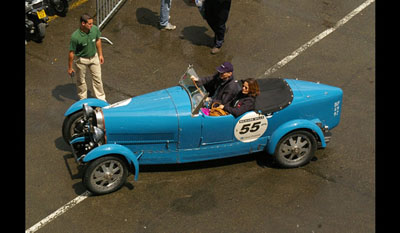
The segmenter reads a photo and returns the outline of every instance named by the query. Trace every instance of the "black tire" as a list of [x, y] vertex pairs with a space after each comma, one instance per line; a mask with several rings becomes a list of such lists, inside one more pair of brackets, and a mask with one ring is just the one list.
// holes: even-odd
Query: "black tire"
[[43, 40], [45, 36], [46, 28], [46, 24], [44, 23], [39, 23], [37, 26], [36, 31], [34, 37], [34, 41], [38, 43], [41, 43]]
[[315, 136], [309, 132], [301, 130], [292, 132], [284, 136], [279, 142], [276, 147], [274, 154], [274, 159], [281, 167], [288, 168], [300, 167], [306, 164], [314, 157], [317, 146], [317, 142]]
[[68, 11], [69, 7], [68, 1], [66, 0], [61, 0], [58, 6], [56, 3], [55, 5], [54, 1], [50, 1], [50, 5], [55, 14], [62, 17], [65, 17]]
[[126, 181], [128, 175], [128, 171], [126, 163], [124, 160], [116, 156], [106, 156], [97, 159], [91, 162], [87, 167], [84, 173], [82, 180], [83, 183], [88, 190], [94, 194], [101, 195], [113, 192], [121, 188]]
[[78, 111], [66, 117], [64, 120], [62, 128], [62, 133], [64, 141], [69, 145], [71, 143], [69, 143], [74, 133], [79, 133], [81, 130], [79, 123], [80, 119], [84, 118], [83, 117], [83, 113], [82, 111]]

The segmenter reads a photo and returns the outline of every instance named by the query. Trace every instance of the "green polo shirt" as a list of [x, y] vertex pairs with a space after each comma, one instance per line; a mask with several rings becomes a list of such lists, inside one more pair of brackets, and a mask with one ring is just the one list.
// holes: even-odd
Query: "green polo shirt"
[[70, 45], [69, 50], [74, 52], [77, 57], [86, 57], [84, 58], [93, 57], [96, 53], [97, 52], [96, 43], [97, 39], [99, 39], [101, 35], [100, 31], [97, 26], [93, 25], [89, 33], [88, 34], [78, 29], [71, 35]]

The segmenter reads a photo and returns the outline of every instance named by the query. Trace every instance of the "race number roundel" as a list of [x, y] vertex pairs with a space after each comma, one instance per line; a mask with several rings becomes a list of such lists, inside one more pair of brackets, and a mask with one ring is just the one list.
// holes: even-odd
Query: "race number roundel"
[[239, 119], [234, 129], [234, 134], [237, 140], [247, 143], [247, 142], [251, 142], [256, 140], [263, 135], [267, 128], [268, 124], [268, 122], [265, 116], [266, 115], [259, 114], [255, 112], [249, 112]]

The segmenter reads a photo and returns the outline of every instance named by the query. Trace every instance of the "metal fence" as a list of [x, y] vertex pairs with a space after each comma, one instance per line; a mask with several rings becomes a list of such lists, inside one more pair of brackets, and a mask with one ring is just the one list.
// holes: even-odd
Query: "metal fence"
[[[126, 1], [124, 0], [96, 0], [96, 7], [97, 25], [100, 31], [105, 25], [112, 17], [118, 10], [121, 5]], [[105, 37], [101, 37], [101, 39], [105, 39], [106, 40], [111, 44], [113, 43]]]

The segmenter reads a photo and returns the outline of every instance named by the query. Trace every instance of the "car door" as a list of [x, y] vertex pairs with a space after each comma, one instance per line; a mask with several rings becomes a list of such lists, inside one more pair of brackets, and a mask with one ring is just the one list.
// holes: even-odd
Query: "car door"
[[218, 144], [229, 143], [233, 141], [233, 130], [235, 119], [233, 115], [219, 116], [209, 116], [203, 115], [202, 120], [201, 146], [205, 146]]

